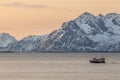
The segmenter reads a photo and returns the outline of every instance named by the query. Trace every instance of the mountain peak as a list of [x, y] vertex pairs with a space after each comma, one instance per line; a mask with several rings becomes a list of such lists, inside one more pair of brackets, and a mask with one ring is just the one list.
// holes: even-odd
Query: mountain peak
[[120, 14], [114, 13], [108, 13], [108, 15], [107, 13], [105, 17], [107, 18], [111, 18], [112, 19], [118, 17], [116, 16], [120, 16]]
[[16, 39], [8, 33], [0, 33], [0, 38], [14, 38], [15, 42], [16, 40]]
[[85, 12], [83, 13], [78, 17], [96, 17], [94, 15], [88, 12]]
[[117, 13], [110, 13], [106, 14], [106, 16], [111, 15], [120, 15]]
[[85, 12], [80, 15], [94, 15], [88, 12]]
[[13, 43], [17, 41], [14, 37], [7, 33], [1, 33], [0, 36], [0, 47], [7, 47], [9, 43], [10, 44]]
[[76, 22], [85, 24], [91, 20], [91, 19], [95, 19], [95, 16], [93, 14], [86, 12], [82, 14], [74, 20], [76, 20]]
[[0, 36], [10, 36], [10, 34], [6, 33], [0, 33]]

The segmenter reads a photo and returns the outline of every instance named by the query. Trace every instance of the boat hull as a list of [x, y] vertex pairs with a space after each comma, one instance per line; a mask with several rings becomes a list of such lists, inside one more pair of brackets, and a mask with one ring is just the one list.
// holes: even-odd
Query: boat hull
[[89, 60], [90, 63], [105, 63], [105, 61], [99, 61], [93, 60]]

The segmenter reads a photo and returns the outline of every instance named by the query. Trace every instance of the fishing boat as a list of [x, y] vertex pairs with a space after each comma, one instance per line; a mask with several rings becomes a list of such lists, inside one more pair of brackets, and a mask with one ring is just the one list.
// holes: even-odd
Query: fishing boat
[[105, 58], [103, 57], [99, 58], [94, 58], [91, 60], [88, 61], [91, 63], [105, 63]]

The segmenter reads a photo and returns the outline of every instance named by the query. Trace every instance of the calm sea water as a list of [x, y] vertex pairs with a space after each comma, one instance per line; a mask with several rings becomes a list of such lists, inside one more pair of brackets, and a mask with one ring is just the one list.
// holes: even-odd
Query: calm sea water
[[[114, 53], [109, 53], [105, 54], [101, 53], [83, 53], [79, 54], [73, 53], [74, 54], [68, 53], [55, 54], [51, 53], [47, 54], [44, 53], [38, 54], [35, 53], [29, 54], [24, 53], [20, 54], [15, 53], [17, 54], [3, 53], [5, 54], [0, 54], [0, 80], [120, 80], [120, 54]], [[92, 64], [88, 61], [94, 57], [105, 57], [107, 62], [108, 63], [102, 64]]]

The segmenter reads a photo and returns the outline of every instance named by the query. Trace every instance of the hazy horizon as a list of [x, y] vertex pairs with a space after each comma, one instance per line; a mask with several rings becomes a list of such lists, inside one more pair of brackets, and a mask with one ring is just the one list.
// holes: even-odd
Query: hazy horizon
[[80, 0], [53, 0], [49, 1], [39, 0], [26, 0], [28, 1], [20, 0], [3, 0], [5, 1], [0, 1], [0, 11], [1, 9], [0, 18], [0, 33], [6, 32], [4, 33], [9, 33], [18, 39], [22, 39], [24, 37], [31, 35], [40, 35], [49, 33], [56, 29], [60, 28], [60, 27], [64, 21], [65, 22], [71, 20], [75, 18], [81, 14], [85, 12], [89, 12], [95, 15], [98, 15], [99, 13], [104, 15], [108, 13], [120, 13], [119, 8], [120, 10], [120, 4], [119, 6], [120, 1], [118, 0], [105, 0], [107, 1], [101, 0]]

